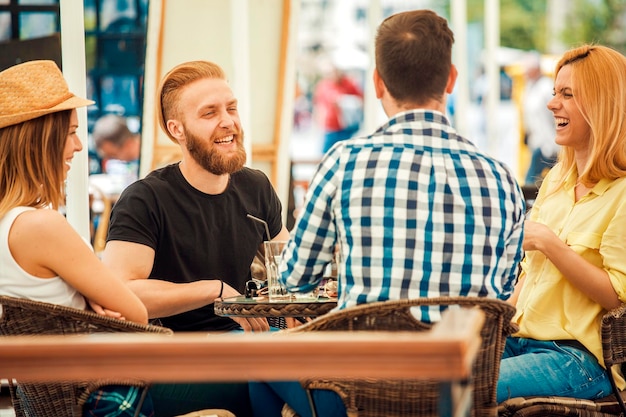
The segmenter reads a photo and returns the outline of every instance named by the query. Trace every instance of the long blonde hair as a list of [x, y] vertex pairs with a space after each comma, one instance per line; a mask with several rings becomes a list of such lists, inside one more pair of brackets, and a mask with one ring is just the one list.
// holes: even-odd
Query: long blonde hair
[[34, 119], [0, 129], [0, 219], [12, 208], [20, 206], [27, 206], [37, 208], [51, 207], [57, 209], [64, 200], [64, 162], [63, 153], [69, 130], [72, 109], [53, 113]]
[[[566, 65], [571, 66], [573, 99], [590, 127], [589, 158], [586, 166], [583, 171], [578, 173], [580, 183], [590, 186], [604, 178], [612, 180], [626, 176], [626, 57], [613, 49], [598, 45], [583, 45], [566, 52], [556, 65], [555, 75]], [[574, 150], [569, 147], [564, 147], [560, 159], [563, 178], [576, 167]]]

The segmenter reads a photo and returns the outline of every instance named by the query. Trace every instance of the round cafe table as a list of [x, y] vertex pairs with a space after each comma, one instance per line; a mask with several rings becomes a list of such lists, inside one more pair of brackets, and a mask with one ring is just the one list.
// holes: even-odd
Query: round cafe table
[[215, 314], [220, 316], [243, 317], [314, 317], [322, 315], [333, 309], [337, 304], [337, 298], [332, 298], [320, 297], [315, 301], [294, 300], [281, 302], [270, 302], [267, 296], [251, 297], [238, 296], [215, 300], [214, 305]]

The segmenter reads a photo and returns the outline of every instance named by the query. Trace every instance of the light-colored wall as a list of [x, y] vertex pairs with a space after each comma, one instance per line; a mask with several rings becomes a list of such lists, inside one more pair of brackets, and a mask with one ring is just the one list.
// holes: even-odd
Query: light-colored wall
[[202, 59], [215, 62], [223, 68], [240, 103], [239, 108], [245, 134], [249, 165], [264, 171], [272, 180], [286, 208], [289, 172], [288, 143], [291, 128], [295, 66], [292, 64], [293, 48], [288, 32], [295, 30], [297, 8], [291, 0], [151, 0], [150, 5], [146, 57], [141, 171], [143, 176], [153, 169], [180, 159], [180, 149], [160, 129], [154, 113], [155, 91], [159, 81], [171, 68], [185, 61]]

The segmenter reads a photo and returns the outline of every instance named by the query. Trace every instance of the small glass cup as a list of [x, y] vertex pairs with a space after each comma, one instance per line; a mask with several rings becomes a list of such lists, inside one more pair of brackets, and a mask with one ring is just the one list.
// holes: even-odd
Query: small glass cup
[[321, 288], [323, 296], [330, 298], [336, 298], [338, 294], [339, 277], [341, 268], [342, 258], [340, 248], [338, 244], [334, 249], [332, 261], [327, 266], [326, 275], [324, 280], [323, 287]]
[[265, 257], [265, 262], [267, 278], [268, 292], [269, 302], [280, 302], [289, 301], [291, 297], [279, 277], [279, 268], [282, 257], [282, 251], [287, 241], [264, 241]]

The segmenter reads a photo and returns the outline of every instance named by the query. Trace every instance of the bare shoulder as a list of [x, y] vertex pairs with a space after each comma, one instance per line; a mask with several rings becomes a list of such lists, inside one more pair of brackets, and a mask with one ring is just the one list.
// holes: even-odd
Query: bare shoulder
[[16, 219], [12, 228], [11, 234], [15, 234], [30, 238], [37, 236], [44, 238], [49, 235], [58, 235], [59, 233], [68, 232], [71, 228], [65, 217], [58, 211], [50, 209], [38, 209], [34, 210], [30, 210], [20, 214]]
[[58, 263], [62, 263], [69, 254], [76, 255], [80, 250], [89, 251], [88, 247], [70, 225], [62, 214], [57, 211], [49, 209], [38, 209], [23, 212], [15, 219], [9, 234], [9, 246], [15, 260], [25, 271], [32, 275], [43, 278], [62, 275], [58, 269]]

